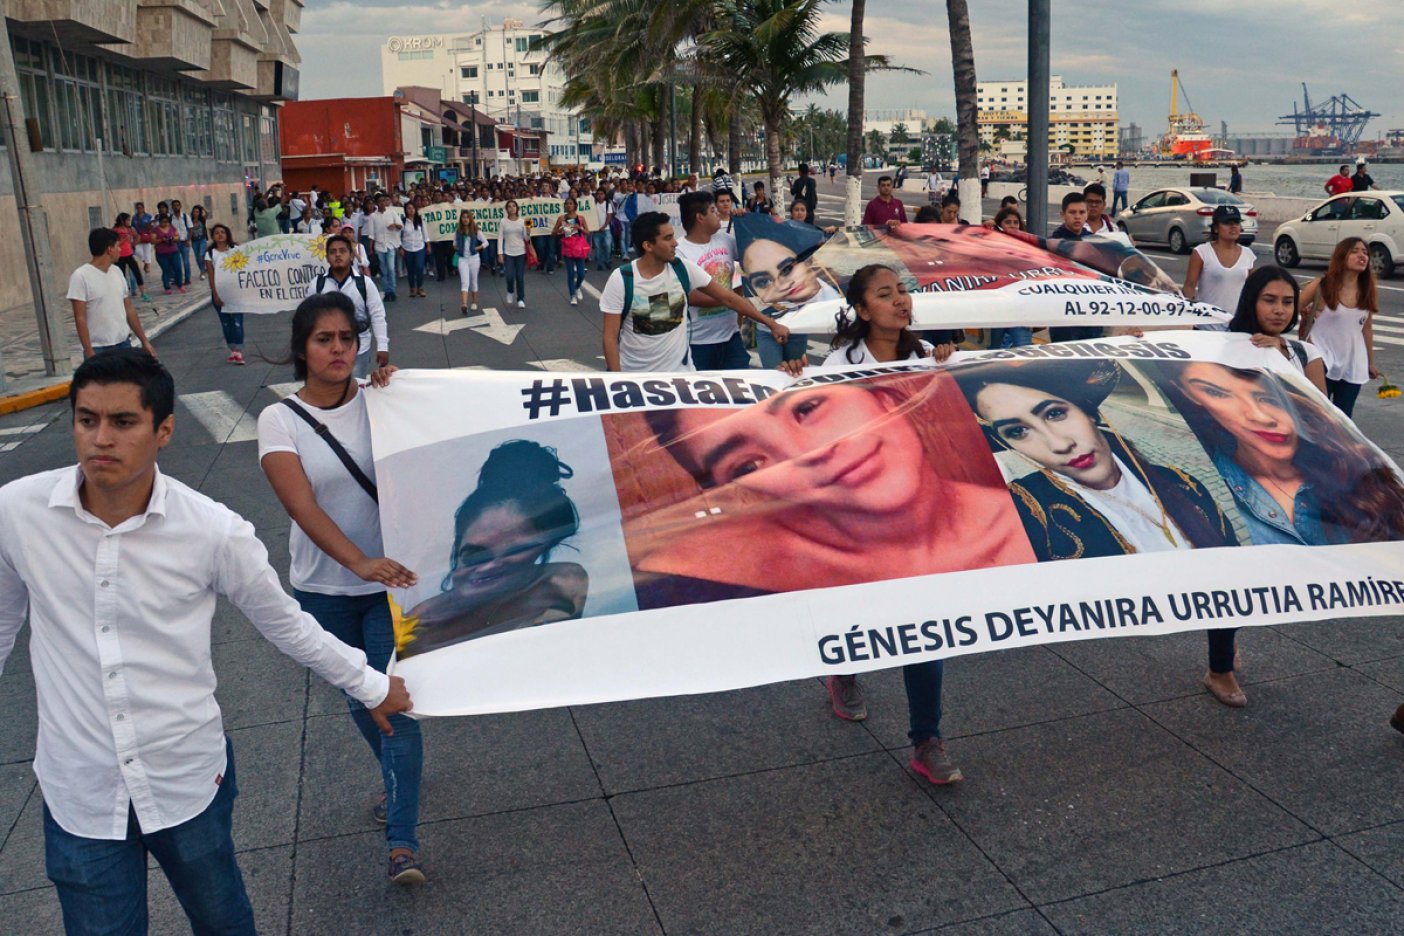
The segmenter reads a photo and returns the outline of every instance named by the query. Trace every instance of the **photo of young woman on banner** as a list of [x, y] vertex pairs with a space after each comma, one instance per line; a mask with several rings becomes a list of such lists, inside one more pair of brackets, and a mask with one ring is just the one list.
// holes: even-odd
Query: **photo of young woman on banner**
[[1156, 362], [1142, 365], [1198, 437], [1232, 493], [1253, 544], [1294, 544], [1315, 546], [1404, 540], [1404, 485], [1395, 470], [1355, 428], [1298, 374], [1232, 367], [1212, 360], [1180, 363]]
[[422, 572], [418, 586], [407, 590], [397, 634], [397, 656], [407, 661], [462, 642], [586, 616], [632, 610], [636, 607], [603, 443], [597, 422], [540, 426], [530, 433], [512, 431], [438, 443], [393, 457], [391, 473], [380, 485], [381, 502], [420, 533], [406, 541], [403, 553]]
[[1008, 487], [1040, 561], [1239, 545], [1231, 521], [1202, 480], [1185, 469], [1185, 448], [1198, 448], [1185, 426], [1156, 422], [1158, 441], [1165, 448], [1177, 429], [1182, 442], [1177, 466], [1157, 463], [1121, 432], [1103, 405], [1125, 377], [1121, 364], [1104, 360], [995, 362], [955, 368], [952, 372], [995, 452], [1009, 452], [1014, 458], [1001, 462], [1015, 475]]
[[788, 391], [740, 410], [677, 409], [604, 417], [639, 607], [647, 609], [1034, 561], [1034, 555], [995, 465], [950, 376], [941, 372], [922, 371]]

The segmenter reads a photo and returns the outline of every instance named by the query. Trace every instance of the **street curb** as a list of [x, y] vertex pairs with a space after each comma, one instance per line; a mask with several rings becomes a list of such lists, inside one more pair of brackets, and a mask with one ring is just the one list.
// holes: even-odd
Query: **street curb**
[[[6, 415], [42, 405], [64, 398], [68, 394], [71, 381], [66, 378], [56, 382], [14, 394], [0, 397], [0, 416]], [[147, 333], [148, 340], [153, 340], [198, 312], [212, 305], [211, 299], [207, 298], [197, 303], [186, 307], [164, 319]]]

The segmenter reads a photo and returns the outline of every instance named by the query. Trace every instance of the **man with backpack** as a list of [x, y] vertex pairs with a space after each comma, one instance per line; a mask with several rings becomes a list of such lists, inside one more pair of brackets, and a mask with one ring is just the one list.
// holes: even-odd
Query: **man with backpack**
[[312, 293], [340, 292], [349, 297], [354, 305], [359, 345], [353, 376], [359, 379], [369, 376], [372, 369], [372, 351], [375, 346], [380, 347], [374, 356], [376, 369], [389, 363], [388, 337], [385, 309], [378, 288], [368, 277], [355, 273], [353, 268], [354, 248], [349, 238], [342, 234], [334, 234], [326, 239], [325, 244], [328, 272], [317, 276]]
[[[725, 306], [741, 314], [756, 317], [756, 310], [749, 300], [711, 281], [711, 275], [692, 261], [677, 256], [677, 238], [667, 214], [655, 211], [638, 215], [632, 226], [633, 244], [639, 258], [613, 271], [600, 297], [600, 309], [604, 316], [603, 349], [608, 371], [659, 372], [695, 370], [689, 345], [688, 306]], [[779, 324], [772, 326], [778, 341], [785, 341], [789, 333]]]

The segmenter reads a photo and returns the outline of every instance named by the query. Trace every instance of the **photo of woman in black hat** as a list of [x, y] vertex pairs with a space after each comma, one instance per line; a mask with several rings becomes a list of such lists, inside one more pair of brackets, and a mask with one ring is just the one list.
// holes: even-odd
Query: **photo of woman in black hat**
[[1002, 361], [951, 370], [995, 452], [1008, 451], [1023, 457], [1035, 470], [1010, 482], [1009, 489], [1039, 561], [1118, 555], [1176, 549], [1239, 545], [1231, 524], [1202, 481], [1182, 469], [1150, 461], [1103, 416], [1101, 406], [1122, 377], [1121, 367], [1113, 361]]

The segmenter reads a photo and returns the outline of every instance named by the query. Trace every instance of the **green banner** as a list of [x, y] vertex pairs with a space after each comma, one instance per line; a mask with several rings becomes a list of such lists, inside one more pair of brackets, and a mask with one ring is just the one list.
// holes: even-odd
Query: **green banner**
[[[457, 232], [460, 212], [469, 211], [474, 215], [480, 233], [485, 237], [496, 237], [500, 231], [500, 220], [506, 216], [506, 202], [481, 203], [475, 202], [462, 204], [439, 204], [424, 209], [421, 213], [428, 242], [452, 240]], [[554, 198], [518, 199], [520, 216], [530, 228], [551, 230], [564, 209], [564, 201]]]

